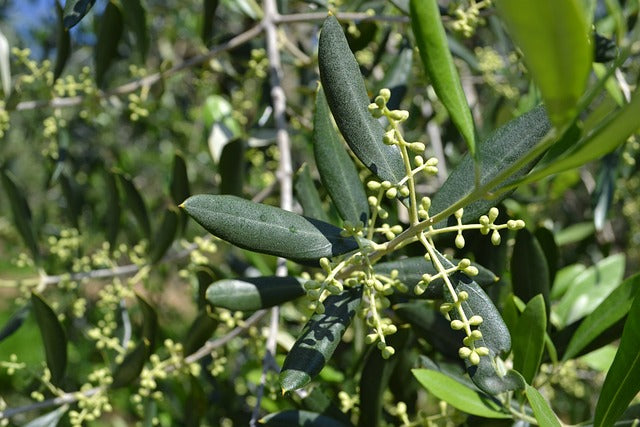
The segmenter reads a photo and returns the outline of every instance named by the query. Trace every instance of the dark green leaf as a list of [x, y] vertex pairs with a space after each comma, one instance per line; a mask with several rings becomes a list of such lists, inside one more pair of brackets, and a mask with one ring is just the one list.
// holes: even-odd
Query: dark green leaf
[[151, 244], [150, 251], [150, 262], [153, 263], [160, 261], [172, 244], [176, 236], [178, 229], [180, 210], [174, 206], [172, 206], [166, 209], [160, 226]]
[[216, 11], [219, 4], [219, 0], [203, 0], [203, 11], [202, 32], [201, 37], [204, 44], [208, 46], [211, 39], [213, 35], [213, 25]]
[[137, 49], [139, 55], [142, 62], [145, 60], [149, 46], [149, 40], [147, 28], [146, 11], [144, 6], [141, 0], [128, 0], [123, 3], [122, 13], [124, 18], [124, 23], [129, 31], [130, 31], [134, 34], [135, 38], [134, 48]]
[[295, 390], [305, 386], [316, 376], [317, 376], [333, 354], [361, 302], [362, 289], [352, 289], [346, 290], [339, 295], [331, 295], [324, 302], [325, 310], [323, 314], [314, 314], [308, 322], [292, 348], [285, 359], [280, 376], [280, 382], [283, 392]]
[[24, 305], [14, 313], [11, 316], [0, 330], [0, 342], [10, 336], [18, 330], [22, 325], [31, 311], [30, 305]]
[[438, 398], [446, 402], [452, 406], [466, 413], [486, 418], [511, 418], [510, 414], [501, 411], [500, 406], [488, 396], [477, 392], [471, 389], [442, 373], [438, 371], [427, 369], [413, 369], [412, 372], [425, 389]]
[[32, 308], [41, 334], [45, 352], [47, 366], [51, 374], [51, 382], [55, 385], [60, 386], [65, 373], [67, 362], [67, 338], [64, 330], [54, 311], [51, 308], [38, 294], [32, 292], [31, 297]]
[[618, 54], [618, 50], [615, 41], [607, 38], [601, 35], [594, 31], [594, 62], [603, 63], [612, 61], [616, 58]]
[[567, 360], [573, 358], [584, 348], [590, 343], [625, 316], [628, 312], [635, 297], [640, 289], [640, 275], [636, 274], [626, 280], [618, 287], [599, 305], [587, 316], [574, 333], [563, 356], [562, 360]]
[[594, 424], [598, 426], [611, 426], [620, 417], [631, 401], [640, 390], [640, 353], [637, 346], [640, 341], [640, 299], [636, 296], [631, 306], [616, 356], [606, 377], [595, 409]]
[[316, 106], [314, 118], [313, 144], [316, 163], [323, 184], [329, 194], [342, 218], [354, 225], [360, 221], [366, 225], [369, 217], [369, 206], [366, 195], [355, 165], [346, 151], [334, 127], [323, 90], [320, 86], [316, 94]]
[[[481, 173], [480, 184], [489, 182], [504, 170], [516, 163], [541, 141], [551, 127], [543, 106], [539, 106], [506, 124], [497, 130], [478, 146], [478, 152], [479, 168]], [[475, 184], [475, 174], [473, 160], [467, 154], [460, 163], [451, 173], [443, 185], [433, 198], [430, 212], [434, 215], [444, 210], [473, 191]], [[473, 221], [504, 199], [509, 194], [503, 194], [497, 198], [478, 200], [464, 208], [463, 222]], [[528, 164], [504, 181], [505, 184], [528, 172], [534, 165]], [[442, 221], [435, 226], [439, 228], [446, 226], [446, 221]]]
[[449, 48], [445, 31], [440, 15], [437, 0], [410, 0], [411, 22], [416, 41], [425, 70], [429, 76], [433, 87], [437, 95], [447, 110], [453, 122], [462, 135], [469, 149], [471, 156], [475, 157], [476, 150], [475, 133], [474, 125], [470, 110]]
[[11, 173], [2, 166], [0, 173], [3, 185], [9, 199], [11, 210], [16, 227], [25, 244], [29, 249], [36, 263], [39, 261], [40, 255], [37, 242], [36, 233], [31, 218], [31, 211], [24, 195], [25, 193], [22, 189], [18, 187]]
[[115, 247], [120, 226], [121, 207], [120, 202], [120, 197], [115, 174], [105, 169], [103, 173], [105, 188], [106, 211], [104, 218], [106, 239], [112, 249]]
[[221, 178], [220, 187], [220, 193], [238, 196], [243, 196], [243, 186], [245, 178], [245, 155], [246, 145], [243, 139], [234, 139], [225, 144], [221, 151], [219, 166]]
[[199, 195], [191, 197], [181, 205], [197, 222], [214, 235], [242, 248], [254, 251], [283, 257], [304, 262], [314, 262], [323, 257], [331, 257], [357, 249], [358, 245], [354, 239], [342, 237], [339, 228], [321, 221], [301, 216], [275, 207], [251, 202], [234, 196], [220, 195]]
[[[398, 274], [397, 278], [409, 288], [406, 298], [439, 299], [443, 298], [444, 285], [444, 281], [440, 279], [433, 280], [426, 289], [424, 293], [417, 297], [413, 290], [416, 284], [421, 281], [424, 274], [435, 275], [437, 272], [434, 266], [429, 262], [425, 260], [421, 255], [417, 257], [405, 258], [398, 260], [379, 263], [374, 266], [375, 273], [390, 275], [393, 270], [397, 270]], [[489, 270], [482, 266], [476, 263], [470, 263], [478, 269], [479, 275], [473, 276], [473, 280], [481, 286], [487, 286], [493, 284], [498, 281], [498, 277]], [[451, 263], [457, 265], [460, 260], [452, 258]]]
[[408, 350], [405, 346], [409, 336], [409, 329], [400, 329], [397, 333], [387, 337], [387, 344], [391, 346], [396, 350], [396, 354], [387, 359], [383, 358], [380, 350], [374, 347], [370, 348], [361, 372], [360, 383], [360, 408], [368, 408], [364, 411], [361, 411], [358, 421], [358, 426], [363, 427], [376, 426], [381, 425], [382, 420], [383, 396], [388, 387], [389, 381], [399, 359], [404, 351]]
[[133, 351], [129, 352], [124, 358], [121, 364], [116, 367], [112, 375], [113, 377], [113, 381], [110, 387], [114, 389], [120, 388], [129, 385], [137, 379], [142, 371], [149, 355], [149, 344], [143, 341], [142, 341], [137, 344]]
[[518, 321], [513, 336], [513, 355], [514, 353], [513, 365], [514, 369], [521, 373], [527, 383], [532, 383], [540, 365], [545, 345], [545, 337], [547, 322], [545, 303], [542, 295], [538, 294], [529, 301]]
[[173, 158], [171, 179], [170, 182], [170, 192], [172, 199], [176, 205], [178, 205], [186, 200], [191, 195], [186, 163], [183, 154], [176, 153]]
[[573, 0], [558, 2], [551, 0], [530, 0], [515, 2], [502, 0], [497, 2], [497, 6], [510, 34], [523, 53], [525, 62], [542, 95], [553, 123], [557, 126], [564, 124], [576, 114], [576, 105], [586, 86], [591, 67], [592, 51], [590, 40], [591, 33], [579, 1]]
[[562, 268], [558, 271], [551, 290], [550, 296], [551, 300], [555, 301], [561, 298], [566, 292], [574, 281], [575, 281], [579, 274], [586, 270], [585, 266], [581, 264], [573, 264]]
[[624, 254], [616, 254], [602, 260], [595, 265], [580, 273], [571, 284], [568, 290], [554, 307], [555, 314], [560, 326], [568, 325], [590, 313], [620, 284], [623, 277], [625, 266]]
[[66, 203], [70, 219], [74, 227], [78, 229], [79, 225], [80, 217], [82, 213], [82, 206], [83, 202], [79, 187], [76, 182], [71, 180], [64, 172], [60, 174], [59, 180]]
[[158, 326], [158, 322], [157, 315], [153, 307], [140, 295], [136, 294], [136, 299], [140, 307], [143, 316], [142, 335], [143, 340], [148, 346], [150, 352], [154, 350]]
[[551, 408], [542, 395], [533, 387], [527, 384], [525, 390], [526, 396], [533, 410], [535, 417], [538, 422], [538, 425], [546, 427], [561, 427], [561, 424]]
[[304, 163], [295, 174], [294, 183], [294, 189], [296, 197], [303, 209], [304, 215], [310, 217], [318, 219], [325, 222], [330, 222], [329, 217], [323, 208], [321, 200], [310, 173], [308, 165]]
[[246, 311], [253, 311], [278, 305], [295, 299], [305, 294], [302, 284], [303, 280], [292, 277], [272, 277], [260, 277], [236, 279], [228, 279], [215, 282], [207, 289], [206, 298], [213, 306], [226, 308], [231, 310]]
[[117, 56], [118, 45], [123, 31], [123, 16], [120, 7], [113, 2], [109, 1], [102, 16], [99, 21], [99, 29], [97, 35], [97, 40], [94, 52], [95, 62], [95, 75], [97, 86], [104, 87], [104, 78], [106, 73], [113, 61]]
[[405, 168], [399, 151], [396, 147], [384, 145], [382, 141], [384, 130], [379, 121], [371, 116], [368, 110], [369, 98], [356, 61], [350, 50], [342, 29], [335, 16], [331, 15], [324, 22], [320, 36], [318, 57], [321, 82], [330, 108], [337, 125], [350, 148], [368, 169], [381, 179], [397, 184], [405, 175]]
[[335, 419], [323, 414], [301, 410], [286, 410], [276, 413], [270, 414], [259, 420], [260, 424], [272, 427], [293, 427], [297, 426], [312, 427], [346, 427], [351, 424], [345, 424]]
[[[548, 282], [549, 286], [553, 284], [558, 267], [559, 256], [560, 257], [557, 245], [552, 231], [544, 227], [538, 227], [534, 233], [535, 237], [539, 244], [546, 259], [546, 263], [549, 271], [549, 278]], [[549, 298], [548, 292], [544, 298]]]
[[56, 427], [61, 419], [69, 409], [68, 405], [63, 405], [50, 412], [40, 416], [23, 425], [23, 427]]
[[[58, 0], [55, 4], [58, 21], [56, 48], [56, 59], [54, 69], [54, 81], [61, 75], [63, 70], [70, 55], [71, 49], [71, 41], [69, 32], [64, 23], [63, 14], [63, 10]], [[66, 2], [71, 4], [70, 0]]]
[[526, 303], [540, 293], [544, 299], [545, 305], [548, 311], [549, 305], [549, 294], [550, 290], [549, 277], [549, 270], [544, 252], [537, 240], [527, 229], [521, 229], [517, 231], [515, 243], [511, 260], [511, 267], [512, 285], [514, 294]]
[[206, 291], [211, 283], [216, 279], [216, 275], [212, 269], [208, 266], [199, 266], [196, 270], [196, 276], [198, 284], [198, 307], [203, 309], [207, 303], [206, 300]]
[[95, 2], [95, 0], [66, 0], [64, 8], [64, 15], [63, 22], [65, 27], [69, 29], [77, 24], [88, 12], [91, 8]]
[[190, 355], [199, 349], [212, 335], [217, 327], [218, 321], [211, 317], [208, 313], [206, 309], [205, 309], [200, 312], [191, 325], [183, 341], [184, 353], [186, 355]]
[[143, 237], [150, 238], [151, 234], [151, 228], [146, 206], [142, 197], [132, 180], [119, 173], [118, 177], [121, 185], [124, 192], [126, 203], [129, 207], [135, 218], [138, 226]]

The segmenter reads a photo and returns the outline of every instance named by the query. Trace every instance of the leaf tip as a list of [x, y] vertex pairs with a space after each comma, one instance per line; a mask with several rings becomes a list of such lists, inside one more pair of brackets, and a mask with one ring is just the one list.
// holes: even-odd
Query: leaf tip
[[280, 375], [280, 384], [282, 389], [283, 395], [287, 392], [299, 389], [303, 387], [311, 381], [311, 377], [305, 372], [293, 369], [287, 369], [282, 371]]

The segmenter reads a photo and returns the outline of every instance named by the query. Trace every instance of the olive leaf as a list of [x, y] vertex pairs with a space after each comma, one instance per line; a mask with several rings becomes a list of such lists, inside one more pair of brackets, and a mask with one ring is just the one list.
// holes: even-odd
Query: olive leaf
[[302, 285], [304, 281], [293, 277], [282, 277], [272, 276], [270, 277], [262, 277], [220, 280], [210, 285], [206, 293], [206, 298], [213, 306], [226, 308], [231, 310], [246, 311], [252, 311], [279, 305], [305, 295], [305, 290]]

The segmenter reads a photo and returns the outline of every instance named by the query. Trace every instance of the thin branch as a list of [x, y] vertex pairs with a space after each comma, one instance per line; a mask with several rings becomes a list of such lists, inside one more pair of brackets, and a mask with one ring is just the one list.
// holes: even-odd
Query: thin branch
[[[398, 15], [374, 15], [364, 12], [366, 13], [336, 13], [336, 17], [340, 20], [344, 20], [360, 22], [370, 21], [381, 22], [408, 23], [410, 19], [406, 16]], [[310, 13], [302, 13], [282, 15], [278, 15], [273, 21], [275, 24], [309, 22], [324, 20], [327, 16], [327, 12], [314, 12]]]

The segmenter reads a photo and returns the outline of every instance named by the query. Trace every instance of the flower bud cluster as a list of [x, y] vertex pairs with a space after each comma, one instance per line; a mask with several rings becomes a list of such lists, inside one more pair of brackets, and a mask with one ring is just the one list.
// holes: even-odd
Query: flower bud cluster
[[[463, 330], [467, 336], [463, 340], [463, 346], [459, 350], [459, 356], [463, 359], [467, 360], [473, 365], [478, 365], [480, 361], [480, 357], [489, 355], [489, 348], [482, 346], [476, 346], [476, 341], [483, 339], [482, 332], [477, 328], [483, 321], [482, 317], [478, 315], [474, 315], [468, 318], [461, 305], [470, 297], [466, 291], [461, 291], [457, 293], [457, 297], [454, 302], [441, 304], [440, 309], [441, 313], [450, 321], [450, 325], [453, 330]], [[452, 319], [452, 312], [455, 318]]]

